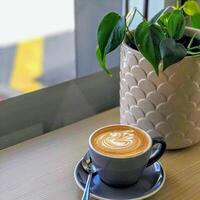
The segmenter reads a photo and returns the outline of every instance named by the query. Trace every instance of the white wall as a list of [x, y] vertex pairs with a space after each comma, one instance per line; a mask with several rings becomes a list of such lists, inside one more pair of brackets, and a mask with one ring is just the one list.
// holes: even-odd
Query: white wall
[[36, 37], [40, 36], [44, 36], [57, 33], [68, 30], [74, 30], [74, 0], [0, 0], [0, 46], [14, 43], [20, 40], [30, 39]]

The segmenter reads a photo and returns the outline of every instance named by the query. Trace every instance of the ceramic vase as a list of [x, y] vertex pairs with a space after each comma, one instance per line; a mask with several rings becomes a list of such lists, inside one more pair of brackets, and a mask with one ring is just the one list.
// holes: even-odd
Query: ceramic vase
[[[156, 133], [161, 135], [166, 139], [168, 149], [177, 149], [187, 147], [197, 143], [200, 141], [200, 56], [188, 56], [179, 62], [167, 68], [164, 72], [160, 72], [159, 76], [157, 76], [149, 62], [144, 58], [140, 52], [131, 48], [124, 43], [121, 47], [120, 80], [120, 113], [121, 123], [138, 126], [148, 132], [153, 137]], [[197, 31], [193, 29], [187, 29], [187, 34], [190, 35]]]

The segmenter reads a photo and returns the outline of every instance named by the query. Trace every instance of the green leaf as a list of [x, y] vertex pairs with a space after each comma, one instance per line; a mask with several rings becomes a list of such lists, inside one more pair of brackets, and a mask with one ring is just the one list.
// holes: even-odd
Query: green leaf
[[158, 25], [152, 24], [146, 21], [140, 23], [136, 29], [135, 34], [135, 39], [137, 47], [146, 59], [152, 64], [154, 69], [157, 74], [159, 73], [159, 66], [161, 58], [159, 47], [161, 40], [166, 37], [165, 36], [161, 29]]
[[134, 9], [130, 10], [126, 17], [126, 24], [128, 28], [131, 24], [136, 13], [136, 8], [132, 8]]
[[174, 10], [169, 17], [167, 26], [167, 30], [170, 37], [176, 39], [174, 40], [178, 40], [182, 38], [185, 32], [185, 27], [186, 21], [185, 23], [185, 18], [182, 11], [180, 10]]
[[98, 28], [97, 35], [98, 43], [102, 58], [109, 53], [119, 46], [123, 40], [125, 35], [126, 26], [125, 22], [125, 18], [114, 12], [112, 12], [104, 16]]
[[163, 13], [167, 13], [165, 12], [170, 8], [168, 7], [166, 8], [165, 8], [159, 11], [150, 21], [151, 23], [155, 23], [165, 14]]
[[98, 28], [97, 35], [98, 42], [98, 46], [96, 55], [99, 62], [99, 63], [106, 73], [108, 74], [109, 71], [106, 66], [105, 59], [106, 55], [108, 54], [118, 47], [122, 42], [125, 36], [126, 29], [126, 25], [125, 18], [114, 12], [112, 12], [104, 16]]
[[100, 65], [107, 75], [111, 76], [111, 74], [109, 70], [107, 69], [106, 64], [106, 59], [104, 55], [102, 59], [102, 57], [101, 52], [98, 46], [97, 45], [96, 52], [96, 56], [98, 61]]
[[168, 39], [163, 39], [160, 44], [160, 51], [163, 63], [163, 70], [164, 70], [171, 65], [176, 63], [183, 59], [187, 54], [187, 50], [186, 49], [182, 44], [178, 43], [176, 43], [174, 39], [172, 39], [166, 38]]
[[170, 17], [171, 12], [168, 12], [164, 14], [159, 18], [158, 23], [161, 27], [162, 26], [167, 27], [168, 23], [169, 15]]
[[200, 29], [200, 14], [196, 14], [190, 17], [190, 24], [192, 27]]
[[199, 14], [200, 12], [200, 7], [198, 3], [196, 1], [192, 0], [190, 1], [186, 1], [184, 4], [183, 9], [186, 14], [190, 16], [194, 16], [192, 15]]

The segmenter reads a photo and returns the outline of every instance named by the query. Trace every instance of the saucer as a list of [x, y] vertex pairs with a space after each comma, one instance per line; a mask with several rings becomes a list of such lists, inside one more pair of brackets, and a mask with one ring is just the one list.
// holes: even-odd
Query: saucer
[[[159, 191], [162, 187], [164, 184], [166, 175], [162, 166], [159, 162], [155, 162], [154, 164], [149, 167], [145, 169], [139, 181], [135, 184], [125, 188], [116, 188], [108, 185], [101, 181], [98, 174], [94, 174], [92, 180], [90, 188], [90, 196], [96, 199], [103, 200], [140, 200], [145, 199], [153, 195]], [[81, 190], [85, 190], [84, 189], [87, 179], [88, 173], [82, 168], [81, 161], [79, 161], [76, 166], [74, 172], [74, 176], [76, 183]]]

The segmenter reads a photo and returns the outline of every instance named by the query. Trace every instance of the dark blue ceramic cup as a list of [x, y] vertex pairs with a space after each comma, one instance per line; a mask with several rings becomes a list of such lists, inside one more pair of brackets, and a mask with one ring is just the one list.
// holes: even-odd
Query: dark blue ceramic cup
[[[97, 130], [90, 136], [89, 141], [89, 152], [92, 160], [94, 164], [97, 168], [98, 169], [98, 173], [102, 181], [103, 181], [107, 184], [116, 187], [123, 187], [131, 185], [137, 182], [142, 174], [143, 170], [147, 167], [151, 165], [155, 162], [162, 156], [165, 151], [166, 147], [166, 144], [162, 137], [157, 137], [152, 139], [145, 131], [136, 127], [134, 127], [126, 125], [121, 125], [115, 124], [117, 125], [113, 125], [107, 126]], [[147, 149], [142, 153], [138, 155], [130, 157], [120, 158], [104, 155], [96, 150], [93, 146], [91, 140], [94, 134], [101, 130], [105, 128], [111, 127], [115, 127], [113, 126], [125, 126], [131, 128], [137, 129], [145, 134], [149, 140], [149, 145]], [[160, 144], [156, 146], [156, 150], [152, 153], [152, 147], [156, 144]]]

